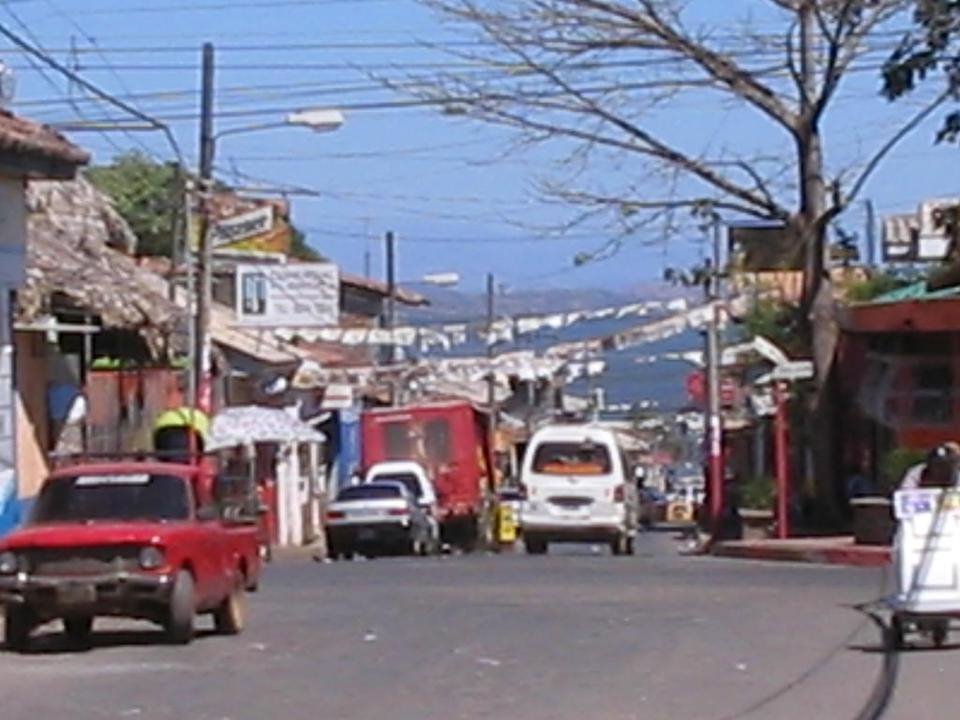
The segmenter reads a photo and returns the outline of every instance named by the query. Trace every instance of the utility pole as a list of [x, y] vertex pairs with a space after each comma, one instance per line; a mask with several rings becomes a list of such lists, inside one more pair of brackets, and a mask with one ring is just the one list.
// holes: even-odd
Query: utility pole
[[495, 345], [493, 335], [495, 319], [495, 279], [493, 273], [488, 273], [486, 286], [487, 294], [487, 355], [488, 359], [487, 390], [487, 403], [490, 411], [489, 422], [489, 437], [490, 477], [491, 487], [496, 486], [496, 443], [498, 420], [498, 411], [496, 395], [496, 374], [494, 370]]
[[720, 216], [714, 213], [712, 222], [713, 238], [713, 256], [710, 266], [710, 273], [705, 285], [707, 300], [712, 306], [710, 321], [707, 326], [706, 339], [707, 401], [706, 427], [709, 477], [710, 505], [710, 516], [714, 534], [718, 531], [723, 507], [724, 482], [723, 433], [720, 399], [720, 352], [719, 329], [720, 266], [722, 227]]
[[783, 383], [775, 380], [773, 390], [776, 408], [774, 423], [776, 483], [777, 491], [777, 539], [787, 539], [789, 535], [789, 470], [788, 439], [789, 435], [787, 411], [787, 394]]
[[209, 234], [209, 208], [207, 197], [211, 189], [210, 182], [213, 172], [214, 145], [213, 128], [214, 66], [214, 48], [212, 43], [204, 43], [202, 53], [202, 72], [199, 165], [200, 187], [200, 210], [199, 237], [200, 279], [198, 296], [194, 368], [195, 377], [192, 402], [193, 406], [208, 411], [212, 411], [212, 381], [210, 374], [212, 369], [211, 344], [209, 335], [213, 277], [212, 258], [213, 254]]
[[[384, 321], [385, 327], [390, 334], [389, 340], [386, 346], [386, 365], [391, 366], [395, 363], [396, 349], [393, 335], [395, 328], [395, 298], [396, 290], [395, 257], [395, 237], [393, 231], [388, 231], [385, 236], [387, 297]], [[398, 401], [398, 380], [390, 379], [390, 405], [395, 406]]]
[[395, 303], [396, 285], [395, 262], [395, 234], [389, 230], [385, 235], [387, 299], [385, 322], [386, 327], [391, 333], [390, 343], [388, 345], [388, 363], [392, 364], [395, 359], [395, 346], [393, 342], [392, 332], [395, 328]]
[[874, 268], [876, 264], [876, 229], [875, 210], [872, 200], [868, 199], [865, 201], [866, 217], [865, 237], [867, 246], [867, 263], [869, 268]]

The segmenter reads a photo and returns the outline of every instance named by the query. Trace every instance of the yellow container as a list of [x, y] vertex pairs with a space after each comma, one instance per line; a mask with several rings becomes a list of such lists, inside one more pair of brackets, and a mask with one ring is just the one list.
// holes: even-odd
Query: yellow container
[[517, 538], [517, 527], [512, 507], [504, 505], [499, 505], [497, 514], [498, 540], [501, 544], [508, 544], [516, 542]]

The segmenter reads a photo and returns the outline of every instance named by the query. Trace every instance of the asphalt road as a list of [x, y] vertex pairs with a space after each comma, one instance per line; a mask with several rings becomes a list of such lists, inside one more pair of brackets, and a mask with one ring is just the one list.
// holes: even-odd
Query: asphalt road
[[[35, 652], [23, 657], [0, 651], [0, 719], [11, 720], [118, 718], [196, 720], [376, 719], [621, 720], [760, 718], [853, 719], [874, 684], [881, 662], [877, 632], [846, 606], [878, 595], [880, 571], [679, 557], [670, 535], [654, 533], [642, 537], [636, 558], [617, 558], [577, 545], [542, 558], [514, 555], [375, 560], [319, 565], [306, 558], [278, 560], [269, 569], [262, 591], [251, 597], [250, 626], [242, 636], [231, 638], [203, 634], [188, 648], [165, 646], [150, 625], [102, 623], [91, 651], [70, 653], [52, 625], [41, 632]], [[955, 716], [952, 704], [960, 658], [957, 650], [903, 652], [897, 694], [887, 717], [917, 720]]]

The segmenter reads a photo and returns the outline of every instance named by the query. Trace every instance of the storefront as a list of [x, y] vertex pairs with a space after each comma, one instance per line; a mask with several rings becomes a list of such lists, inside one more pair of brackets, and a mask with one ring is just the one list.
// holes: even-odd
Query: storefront
[[51, 129], [2, 111], [0, 115], [0, 534], [6, 532], [20, 520], [16, 466], [16, 414], [17, 398], [14, 383], [14, 352], [12, 326], [12, 312], [16, 292], [24, 283], [26, 262], [26, 212], [25, 184], [29, 179], [68, 179], [74, 177], [77, 167], [86, 163], [90, 157]]

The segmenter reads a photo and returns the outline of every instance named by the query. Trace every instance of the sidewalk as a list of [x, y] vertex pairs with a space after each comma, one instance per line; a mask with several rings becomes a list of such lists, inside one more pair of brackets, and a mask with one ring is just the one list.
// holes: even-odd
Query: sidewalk
[[745, 559], [830, 564], [870, 567], [878, 567], [888, 564], [891, 560], [891, 552], [889, 546], [856, 545], [851, 536], [830, 536], [779, 540], [775, 539], [753, 540], [723, 541], [716, 543], [712, 549], [712, 555], [723, 557]]

